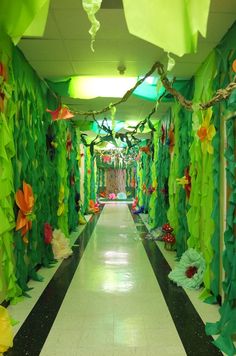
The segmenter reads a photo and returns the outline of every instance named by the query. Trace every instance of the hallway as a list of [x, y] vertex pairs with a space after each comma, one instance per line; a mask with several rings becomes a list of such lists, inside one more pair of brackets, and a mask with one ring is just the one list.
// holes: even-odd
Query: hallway
[[172, 354], [179, 355], [185, 355], [183, 347], [176, 331], [145, 252], [141, 243], [135, 240], [136, 230], [127, 206], [123, 204], [117, 205], [108, 204], [104, 209], [74, 277], [55, 322], [41, 353], [42, 356], [48, 356], [54, 353], [58, 355], [141, 355], [155, 355], [158, 347], [160, 355]]
[[[56, 285], [48, 285], [16, 336], [14, 346], [9, 355], [36, 355], [46, 356], [61, 355], [75, 356], [148, 355], [220, 355], [219, 351], [211, 344], [211, 338], [204, 335], [204, 325], [182, 289], [175, 287], [168, 279], [164, 280], [165, 272], [159, 268], [164, 268], [164, 258], [157, 255], [153, 255], [158, 271], [154, 271], [146, 253], [153, 242], [139, 239], [145, 232], [145, 227], [137, 216], [133, 218], [139, 222], [135, 223], [127, 205], [120, 203], [111, 203], [105, 205], [92, 234], [87, 245], [78, 239], [74, 245], [76, 249], [80, 244], [80, 253], [74, 253], [72, 257], [62, 263], [59, 277], [55, 274]], [[165, 299], [157, 282], [155, 273], [161, 276], [162, 282], [167, 286]], [[184, 305], [184, 309], [179, 307], [179, 297]], [[194, 331], [190, 326], [194, 322]], [[70, 273], [73, 277], [70, 284]], [[191, 339], [194, 338], [195, 348]], [[180, 314], [182, 319], [178, 321]], [[178, 335], [177, 328], [181, 336]]]

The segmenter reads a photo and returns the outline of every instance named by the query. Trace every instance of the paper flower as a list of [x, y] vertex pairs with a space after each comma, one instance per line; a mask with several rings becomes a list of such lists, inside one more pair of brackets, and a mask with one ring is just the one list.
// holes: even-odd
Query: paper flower
[[49, 223], [45, 223], [44, 226], [44, 240], [45, 244], [50, 244], [52, 240], [52, 235], [53, 233], [51, 225]]
[[155, 187], [151, 186], [149, 186], [148, 190], [148, 194], [150, 194], [150, 195], [155, 191]]
[[51, 243], [54, 256], [56, 260], [68, 258], [72, 253], [72, 251], [69, 245], [69, 239], [66, 238], [63, 232], [59, 229], [55, 229], [53, 232], [53, 237]]
[[9, 314], [7, 309], [2, 306], [0, 306], [0, 355], [1, 355], [5, 352], [11, 347], [13, 346], [13, 333], [11, 321]]
[[150, 154], [151, 152], [150, 151], [150, 147], [148, 146], [143, 146], [145, 147], [140, 147], [140, 151], [146, 154]]
[[168, 133], [169, 143], [169, 150], [170, 154], [172, 154], [174, 149], [175, 141], [174, 128], [172, 124], [171, 126]]
[[111, 157], [107, 155], [104, 155], [102, 158], [104, 163], [110, 163], [111, 161]]
[[203, 281], [203, 276], [205, 269], [205, 261], [201, 254], [199, 254], [194, 248], [190, 248], [182, 255], [181, 259], [175, 268], [169, 273], [168, 277], [178, 285], [187, 288], [194, 289], [198, 289], [201, 285]]
[[94, 53], [94, 49], [93, 45], [95, 41], [95, 38], [96, 34], [100, 27], [100, 22], [96, 19], [95, 15], [100, 8], [102, 1], [103, 0], [82, 0], [82, 4], [84, 9], [85, 10], [92, 25], [89, 31], [89, 33], [91, 36], [91, 49]]
[[74, 117], [74, 113], [73, 115], [66, 106], [61, 106], [61, 105], [55, 110], [46, 109], [46, 112], [49, 112], [51, 115], [53, 121], [60, 120], [64, 120], [69, 119], [73, 117]]
[[61, 184], [60, 188], [58, 200], [58, 205], [57, 216], [63, 215], [65, 210], [64, 197], [64, 192], [65, 192], [63, 184], [62, 186]]
[[99, 211], [99, 204], [94, 202], [95, 201], [91, 200], [89, 202], [89, 211], [92, 213], [98, 213]]
[[116, 197], [115, 193], [110, 193], [108, 197], [111, 201], [112, 200], [116, 199]]
[[34, 198], [32, 188], [30, 185], [23, 181], [23, 191], [19, 189], [16, 193], [15, 195], [15, 199], [16, 203], [19, 208], [16, 225], [16, 231], [21, 230], [21, 234], [25, 243], [28, 243], [28, 240], [26, 236], [28, 232], [32, 227], [32, 220], [34, 219], [33, 210], [34, 202]]
[[189, 198], [190, 197], [191, 187], [191, 176], [189, 174], [189, 167], [185, 169], [185, 174], [182, 178], [178, 178], [176, 179], [177, 183], [177, 184], [182, 185], [183, 188], [185, 189], [187, 197]]
[[201, 125], [197, 132], [197, 134], [201, 142], [202, 152], [205, 153], [213, 154], [214, 153], [214, 149], [212, 145], [212, 140], [216, 133], [216, 131], [214, 125], [210, 123], [212, 115], [212, 109], [208, 109]]
[[67, 133], [66, 146], [67, 156], [70, 160], [70, 154], [72, 150], [72, 140], [70, 132]]

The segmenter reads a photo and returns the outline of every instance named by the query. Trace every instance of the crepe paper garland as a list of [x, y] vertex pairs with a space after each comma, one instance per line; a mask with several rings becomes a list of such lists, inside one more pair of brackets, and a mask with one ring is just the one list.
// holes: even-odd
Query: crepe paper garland
[[32, 187], [24, 181], [23, 182], [23, 191], [19, 189], [16, 193], [15, 195], [15, 199], [16, 203], [19, 208], [16, 225], [16, 231], [21, 230], [21, 234], [25, 243], [28, 243], [28, 239], [26, 236], [28, 232], [32, 227], [32, 221], [35, 217], [33, 214], [34, 201], [34, 197], [32, 189]]
[[53, 121], [60, 120], [65, 120], [70, 119], [74, 116], [66, 106], [61, 106], [61, 105], [55, 110], [46, 109], [46, 112], [50, 113]]
[[68, 258], [73, 253], [69, 245], [69, 239], [67, 239], [64, 233], [59, 229], [55, 229], [53, 232], [53, 237], [51, 243], [54, 256], [55, 259], [59, 260]]
[[203, 282], [203, 277], [205, 269], [205, 261], [201, 254], [194, 249], [190, 248], [184, 253], [174, 269], [169, 273], [168, 277], [179, 286], [186, 288], [195, 289], [199, 289]]
[[46, 245], [51, 244], [53, 232], [52, 227], [49, 223], [45, 223], [44, 226], [44, 241]]
[[3, 355], [7, 350], [13, 346], [13, 332], [11, 319], [7, 309], [0, 305], [0, 355]]

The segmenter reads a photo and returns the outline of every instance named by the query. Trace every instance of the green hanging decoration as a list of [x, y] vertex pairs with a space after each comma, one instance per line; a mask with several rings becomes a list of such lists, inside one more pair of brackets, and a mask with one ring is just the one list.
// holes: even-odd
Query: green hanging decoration
[[92, 26], [91, 27], [89, 31], [89, 33], [91, 36], [91, 49], [94, 53], [94, 46], [95, 38], [96, 34], [100, 27], [100, 22], [96, 19], [95, 15], [98, 11], [100, 8], [102, 1], [103, 0], [82, 0], [82, 3], [83, 7], [87, 14]]

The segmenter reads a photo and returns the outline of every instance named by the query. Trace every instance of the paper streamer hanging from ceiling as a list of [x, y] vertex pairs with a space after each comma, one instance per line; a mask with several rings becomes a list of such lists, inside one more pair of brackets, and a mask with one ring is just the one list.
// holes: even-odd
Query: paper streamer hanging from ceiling
[[23, 35], [28, 36], [43, 36], [46, 24], [48, 14], [49, 4], [49, 0], [8, 0], [1, 0], [0, 5], [0, 24], [4, 33], [6, 33], [12, 40], [15, 45], [17, 44]]
[[163, 49], [168, 52], [181, 56], [187, 53], [193, 53], [197, 51], [197, 47], [198, 31], [205, 37], [206, 36], [208, 15], [209, 14], [210, 0], [193, 0], [189, 1], [183, 0], [148, 0], [136, 0], [135, 2], [132, 0], [123, 0], [125, 16], [129, 32], [134, 35], [155, 45]]
[[84, 10], [85, 10], [92, 25], [89, 31], [89, 33], [91, 36], [91, 49], [94, 53], [94, 46], [95, 38], [96, 34], [100, 27], [100, 22], [96, 19], [95, 15], [100, 8], [102, 1], [103, 0], [83, 0], [82, 3]]

